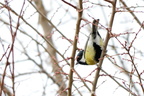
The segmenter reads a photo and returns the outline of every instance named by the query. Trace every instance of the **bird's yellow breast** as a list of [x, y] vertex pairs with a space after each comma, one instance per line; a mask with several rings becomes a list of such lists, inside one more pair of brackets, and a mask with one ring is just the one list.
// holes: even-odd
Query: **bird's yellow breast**
[[87, 64], [89, 65], [93, 65], [97, 63], [94, 59], [96, 52], [95, 53], [94, 47], [90, 46], [87, 46], [85, 53], [85, 59]]

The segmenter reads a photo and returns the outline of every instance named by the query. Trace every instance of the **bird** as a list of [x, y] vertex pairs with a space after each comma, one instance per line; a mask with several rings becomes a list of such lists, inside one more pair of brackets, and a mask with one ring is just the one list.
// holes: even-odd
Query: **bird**
[[100, 35], [98, 31], [98, 29], [99, 19], [94, 20], [96, 19], [94, 19], [92, 25], [92, 32], [90, 34], [85, 46], [85, 49], [84, 50], [80, 50], [79, 53], [78, 53], [76, 58], [77, 62], [76, 64], [87, 65], [94, 65], [98, 63], [99, 61], [99, 59], [101, 55], [103, 48], [104, 43], [103, 40]]

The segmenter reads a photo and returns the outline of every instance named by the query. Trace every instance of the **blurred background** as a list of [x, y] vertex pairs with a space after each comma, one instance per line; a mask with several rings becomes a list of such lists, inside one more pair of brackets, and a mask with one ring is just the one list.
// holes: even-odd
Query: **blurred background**
[[[5, 96], [67, 96], [68, 88], [70, 66], [70, 62], [71, 58], [77, 58], [72, 56], [73, 43], [74, 39], [78, 39], [77, 45], [79, 49], [84, 49], [87, 39], [91, 30], [92, 21], [95, 19], [100, 19], [99, 30], [101, 37], [105, 40], [110, 21], [111, 16], [112, 12], [112, 5], [108, 2], [106, 2], [110, 0], [83, 0], [82, 3], [83, 7], [83, 11], [82, 20], [80, 26], [80, 31], [78, 37], [79, 38], [75, 38], [76, 24], [78, 16], [78, 11], [72, 6], [79, 7], [79, 2], [76, 0], [67, 0], [68, 4], [64, 2], [66, 0], [4, 0], [0, 0], [0, 83], [0, 96]], [[96, 90], [97, 90], [95, 94], [98, 96], [135, 96], [143, 96], [144, 92], [143, 84], [144, 82], [144, 62], [144, 49], [144, 43], [143, 45], [144, 37], [144, 9], [144, 0], [117, 0], [116, 7], [116, 13], [114, 19], [112, 30], [112, 35], [109, 41], [107, 48], [107, 52], [102, 67], [103, 71], [100, 72], [100, 76]], [[91, 90], [97, 66], [93, 65], [86, 66], [78, 64], [74, 66], [75, 71], [80, 75], [78, 76], [74, 71], [73, 75], [72, 96], [90, 96], [91, 93], [84, 84], [80, 78], [80, 76]], [[76, 54], [79, 53], [77, 49]]]

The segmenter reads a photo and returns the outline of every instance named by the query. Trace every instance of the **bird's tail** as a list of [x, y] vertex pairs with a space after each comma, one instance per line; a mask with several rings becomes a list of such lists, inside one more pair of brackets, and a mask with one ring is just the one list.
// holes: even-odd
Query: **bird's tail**
[[95, 19], [97, 20], [93, 20], [92, 29], [92, 34], [94, 40], [98, 34], [100, 37], [101, 37], [98, 31], [98, 29], [99, 19]]

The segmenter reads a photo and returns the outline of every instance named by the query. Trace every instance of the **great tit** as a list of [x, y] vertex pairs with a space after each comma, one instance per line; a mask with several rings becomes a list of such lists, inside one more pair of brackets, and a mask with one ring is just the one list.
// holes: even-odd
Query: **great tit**
[[77, 60], [77, 64], [86, 65], [93, 65], [99, 62], [99, 59], [101, 55], [103, 48], [103, 44], [104, 44], [103, 40], [100, 35], [98, 31], [98, 27], [99, 19], [95, 20], [93, 20], [92, 27], [92, 32], [91, 32], [89, 37], [87, 41], [85, 46], [85, 50], [78, 51], [80, 52], [78, 53], [76, 58]]

